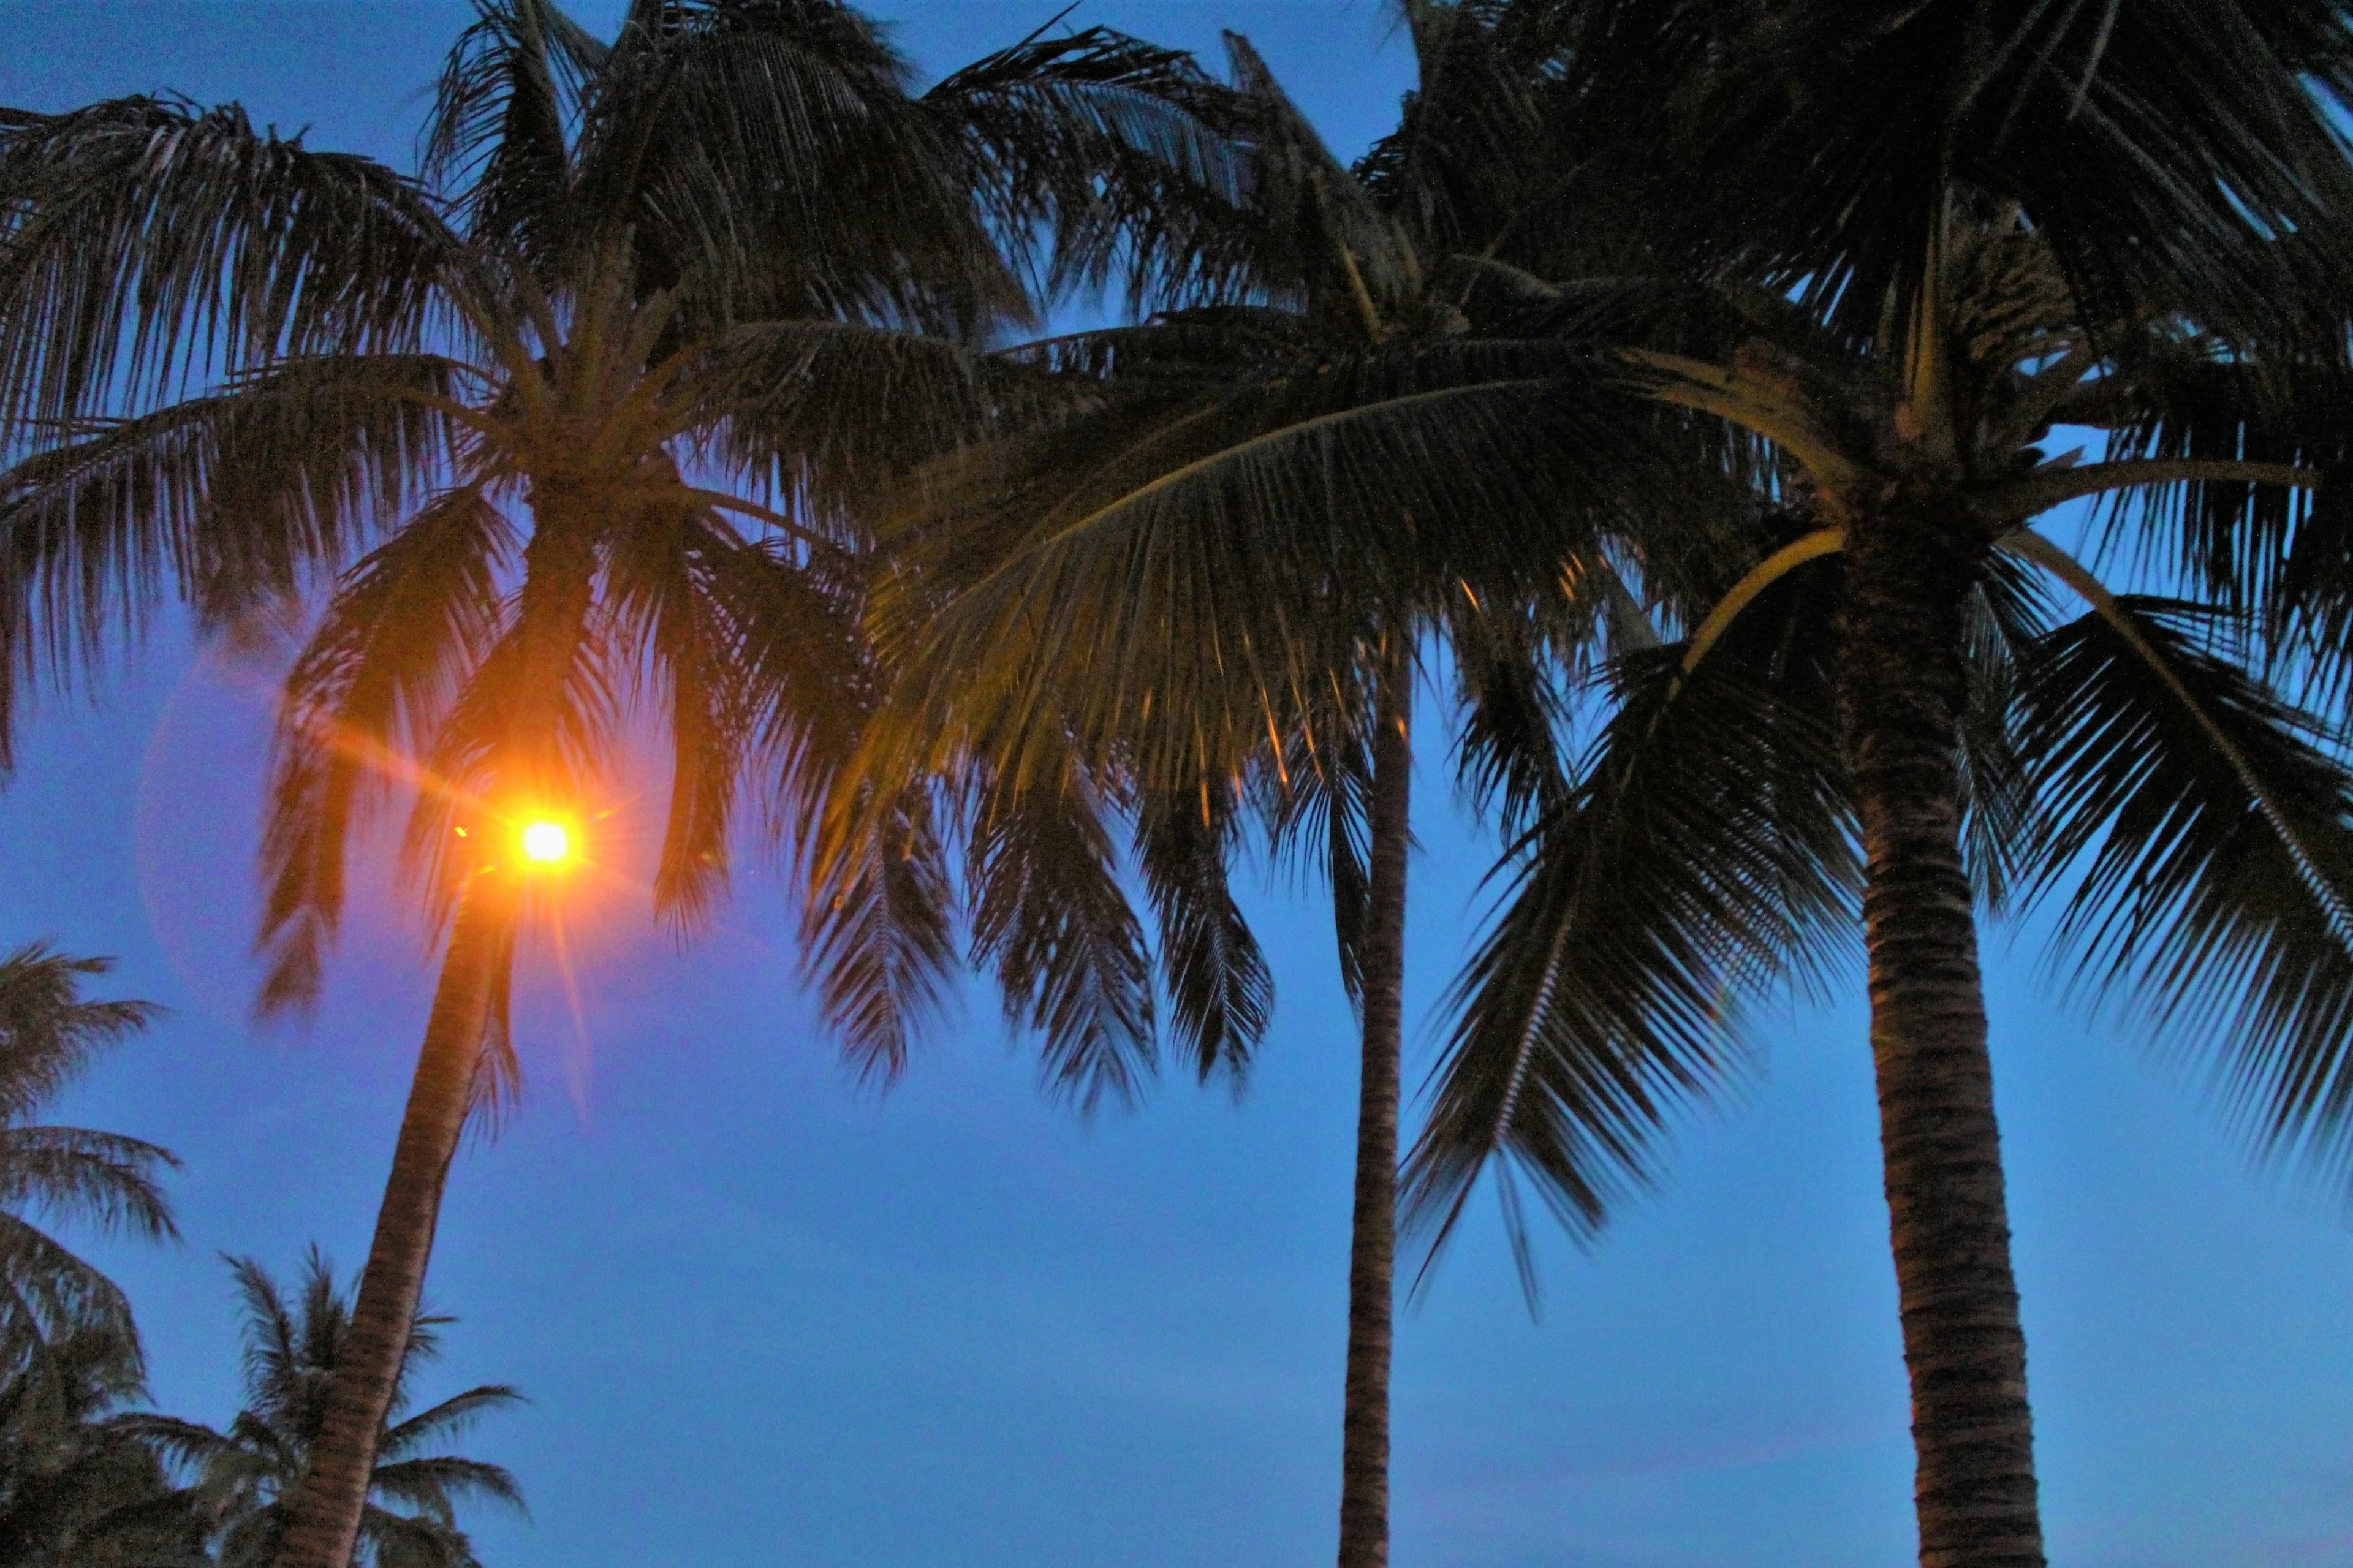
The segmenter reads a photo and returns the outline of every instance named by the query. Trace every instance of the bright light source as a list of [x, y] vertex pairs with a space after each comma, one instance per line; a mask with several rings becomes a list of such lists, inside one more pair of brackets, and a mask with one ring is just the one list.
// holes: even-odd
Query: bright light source
[[523, 829], [521, 841], [523, 854], [531, 861], [551, 865], [566, 859], [571, 852], [571, 835], [562, 823], [547, 820], [530, 822]]

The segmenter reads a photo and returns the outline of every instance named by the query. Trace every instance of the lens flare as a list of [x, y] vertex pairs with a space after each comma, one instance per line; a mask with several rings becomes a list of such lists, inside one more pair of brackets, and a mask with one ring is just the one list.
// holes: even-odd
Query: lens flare
[[572, 851], [571, 834], [563, 823], [546, 820], [530, 822], [523, 829], [521, 841], [522, 852], [526, 858], [543, 865], [554, 865], [568, 858]]

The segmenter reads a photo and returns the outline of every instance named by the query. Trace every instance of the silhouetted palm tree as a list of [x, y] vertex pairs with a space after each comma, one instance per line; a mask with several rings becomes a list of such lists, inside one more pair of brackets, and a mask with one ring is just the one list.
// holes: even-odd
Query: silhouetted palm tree
[[[1565, 790], [1553, 725], [1565, 676], [1647, 627], [1605, 550], [1601, 521], [1650, 499], [1628, 476], [1681, 483], [1672, 497], [1694, 508], [1746, 504], [1706, 443], [1674, 460], [1586, 349], [1512, 326], [1531, 298], [1557, 293], [1518, 263], [1596, 264], [1622, 246], [1598, 201], [1571, 215], [1551, 170], [1525, 160], [1576, 107], [1547, 100], [1534, 80], [1543, 42], [1513, 37], [1482, 14], [1411, 8], [1421, 80], [1401, 128], [1354, 173], [1336, 163], [1245, 40], [1229, 37], [1250, 199], [1232, 246], [1262, 299], [1166, 312], [1147, 321], [1014, 351], [1088, 388], [1091, 406], [931, 467], [913, 481], [900, 526], [910, 563], [878, 599], [881, 637], [906, 676], [883, 721], [880, 775], [976, 766], [991, 783], [981, 815], [1124, 807], [1153, 897], [1183, 883], [1157, 868], [1224, 862], [1247, 804], [1262, 805], [1278, 844], [1313, 854], [1333, 889], [1343, 973], [1363, 1022], [1339, 1553], [1344, 1568], [1387, 1561], [1388, 1424], [1412, 697], [1423, 637], [1445, 635], [1468, 722], [1462, 763], [1474, 792], [1517, 822]], [[1202, 955], [1169, 984], [1204, 1072], [1256, 1036], [1198, 1029], [1256, 958], [1244, 929], [1222, 948], [1187, 948], [1164, 914], [1162, 952]], [[1134, 923], [1065, 953], [1071, 972], [1142, 939]], [[1572, 215], [1592, 226], [1596, 243], [1580, 251], [1558, 229]]]
[[0, 1564], [7, 1568], [201, 1568], [209, 1563], [201, 1517], [172, 1483], [164, 1462], [143, 1428], [147, 1418], [125, 1409], [147, 1397], [137, 1338], [114, 1324], [80, 1324], [34, 1345], [0, 1383]]
[[[526, 896], [514, 835], [533, 813], [582, 814], [635, 706], [653, 710], [675, 763], [656, 905], [691, 921], [719, 890], [740, 783], [781, 773], [785, 817], [820, 785], [870, 679], [855, 637], [855, 531], [839, 501], [874, 465], [935, 449], [1020, 388], [964, 346], [1028, 315], [1025, 268], [1046, 283], [1191, 268], [1173, 194], [1222, 179], [1183, 58], [1100, 31], [1025, 42], [914, 93], [907, 67], [859, 13], [828, 0], [637, 0], [608, 45], [542, 0], [493, 0], [451, 53], [422, 151], [429, 184], [254, 132], [240, 111], [139, 99], [10, 122], [0, 143], [0, 411], [44, 442], [0, 483], [15, 570], [10, 626], [72, 650], [120, 606], [175, 586], [215, 620], [291, 592], [363, 546], [289, 677], [266, 844], [270, 1006], [313, 993], [343, 898], [345, 842], [359, 815], [394, 783], [417, 787], [406, 846], [449, 942], [351, 1331], [283, 1555], [289, 1568], [342, 1568], [424, 1276], [448, 1168], [469, 1113], [512, 1080], [505, 1004]], [[114, 421], [111, 400], [164, 401], [205, 370], [226, 373], [217, 390]]]
[[[1567, 1209], [1587, 1205], [1596, 1137], [1638, 1151], [1668, 1107], [1720, 1075], [1726, 1005], [1861, 921], [1915, 1446], [1921, 1562], [1942, 1568], [2024, 1568], [2043, 1563], [2025, 1369], [1991, 1086], [1973, 906], [2056, 892], [2070, 977], [2217, 1043], [2221, 1078], [2268, 1141], [2346, 1163], [2353, 984], [2353, 784], [2333, 727], [2266, 685], [2267, 673], [2316, 671], [2323, 699], [2342, 691], [2343, 526], [2296, 500], [2342, 464], [2352, 170], [2332, 118], [2353, 86], [2353, 31], [2339, 6], [2290, 3], [2070, 6], [1934, 1], [1903, 9], [1802, 0], [1761, 8], [1594, 6], [1683, 71], [1681, 110], [1646, 125], [1662, 223], [1680, 220], [1715, 273], [1552, 305], [1556, 331], [1620, 343], [1648, 395], [1745, 430], [1778, 465], [1776, 504], [1715, 584], [1682, 584], [1664, 606], [1688, 635], [1633, 666], [1578, 791], [1528, 843], [1518, 895], [1465, 982], [1465, 1008], [1410, 1183], [1422, 1216], [1447, 1225], [1486, 1161], [1504, 1154]], [[2110, 536], [2199, 603], [2119, 595], [2033, 524], [2057, 506], [2115, 497]], [[2094, 461], [2044, 445], [2065, 426], [2092, 426]], [[2057, 595], [2090, 606], [2079, 620], [2053, 621]]]
[[[241, 1303], [245, 1405], [225, 1434], [197, 1424], [154, 1416], [130, 1418], [128, 1427], [196, 1473], [185, 1499], [203, 1520], [221, 1568], [268, 1568], [280, 1552], [291, 1502], [324, 1429], [332, 1384], [352, 1340], [352, 1293], [338, 1287], [331, 1266], [314, 1246], [291, 1289], [285, 1289], [253, 1258], [229, 1259]], [[519, 1403], [522, 1396], [508, 1385], [478, 1386], [415, 1414], [406, 1414], [413, 1374], [439, 1353], [438, 1329], [456, 1320], [420, 1313], [413, 1322], [385, 1424], [375, 1444], [366, 1506], [351, 1561], [354, 1568], [479, 1568], [458, 1519], [459, 1504], [480, 1499], [522, 1509], [522, 1495], [512, 1475], [501, 1467], [438, 1451], [486, 1413]]]
[[178, 1162], [161, 1147], [117, 1134], [39, 1124], [32, 1120], [78, 1079], [99, 1054], [148, 1024], [156, 1010], [145, 1002], [86, 1002], [79, 994], [84, 978], [107, 973], [111, 961], [69, 957], [37, 942], [0, 957], [0, 1366], [18, 1368], [37, 1346], [82, 1327], [103, 1331], [99, 1342], [136, 1345], [129, 1307], [119, 1288], [28, 1217], [27, 1211], [157, 1239], [177, 1236], [158, 1178]]

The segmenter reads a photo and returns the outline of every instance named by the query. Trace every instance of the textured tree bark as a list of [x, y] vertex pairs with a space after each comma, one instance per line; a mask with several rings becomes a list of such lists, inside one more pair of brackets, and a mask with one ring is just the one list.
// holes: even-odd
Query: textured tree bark
[[1968, 519], [1902, 509], [1859, 521], [1849, 531], [1839, 685], [1867, 854], [1864, 914], [1885, 1184], [1912, 1399], [1922, 1568], [2041, 1568], [2044, 1564], [2022, 1331], [2014, 1281], [1971, 891], [1959, 853], [1960, 801], [1956, 729], [1963, 690], [1961, 615], [1965, 591], [1985, 547], [1982, 533]]
[[498, 969], [511, 958], [514, 896], [507, 873], [491, 870], [471, 882], [456, 916], [351, 1325], [329, 1392], [321, 1434], [291, 1506], [277, 1559], [279, 1568], [349, 1568], [373, 1474], [376, 1445], [401, 1368], [427, 1268], [447, 1173], [467, 1120]]
[[1389, 1383], [1392, 1351], [1404, 932], [1411, 765], [1409, 651], [1399, 636], [1389, 653], [1377, 698], [1369, 808], [1369, 880], [1363, 954], [1363, 1050], [1351, 1257], [1348, 1345], [1345, 1374], [1339, 1568], [1385, 1568], [1388, 1559]]

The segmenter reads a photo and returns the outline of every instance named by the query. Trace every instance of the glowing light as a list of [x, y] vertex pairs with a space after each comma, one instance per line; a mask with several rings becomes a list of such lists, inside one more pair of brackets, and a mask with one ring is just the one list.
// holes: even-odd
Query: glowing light
[[543, 819], [531, 822], [522, 830], [521, 843], [523, 855], [530, 860], [544, 865], [560, 863], [569, 858], [572, 852], [571, 833], [563, 823]]

